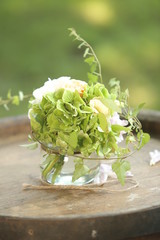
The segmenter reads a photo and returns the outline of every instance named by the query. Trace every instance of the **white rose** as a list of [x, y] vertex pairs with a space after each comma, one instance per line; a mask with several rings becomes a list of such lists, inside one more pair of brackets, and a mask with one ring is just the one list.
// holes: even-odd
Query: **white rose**
[[93, 110], [95, 113], [102, 113], [107, 116], [109, 113], [109, 111], [108, 107], [107, 107], [98, 99], [96, 98], [94, 98], [90, 100], [90, 106]]
[[57, 91], [59, 89], [63, 88], [74, 92], [76, 89], [80, 94], [80, 95], [82, 94], [84, 90], [87, 85], [87, 83], [83, 81], [79, 80], [72, 79], [69, 77], [59, 77], [61, 78], [50, 80], [52, 79], [47, 79], [49, 80], [44, 83], [44, 86], [41, 87], [35, 90], [34, 89], [33, 95], [35, 99], [36, 100], [33, 100], [32, 104], [39, 103], [42, 101], [43, 96], [47, 94], [48, 93]]

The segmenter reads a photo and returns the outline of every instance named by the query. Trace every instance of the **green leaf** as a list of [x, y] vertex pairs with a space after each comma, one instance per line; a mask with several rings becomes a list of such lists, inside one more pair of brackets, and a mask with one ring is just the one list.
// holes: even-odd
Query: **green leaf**
[[69, 118], [69, 113], [64, 106], [64, 105], [63, 101], [59, 99], [57, 102], [56, 106], [58, 110], [62, 111], [65, 117]]
[[90, 69], [91, 73], [95, 73], [95, 72], [97, 68], [97, 67], [96, 63], [93, 63], [90, 67]]
[[90, 169], [85, 165], [84, 166], [83, 159], [77, 158], [75, 160], [75, 168], [72, 178], [72, 182], [74, 182], [81, 177], [88, 173], [89, 173]]
[[74, 93], [72, 91], [66, 90], [65, 90], [63, 94], [63, 95], [62, 99], [64, 103], [68, 103], [72, 102]]
[[40, 110], [42, 109], [38, 109], [37, 112], [36, 116], [35, 114], [35, 119], [41, 126], [42, 127], [43, 127], [44, 121], [44, 115], [43, 111]]
[[93, 95], [92, 98], [99, 97], [105, 98], [103, 97], [108, 98], [109, 96], [109, 92], [108, 91], [103, 84], [97, 83], [94, 85], [92, 86], [94, 87], [90, 87], [90, 89], [89, 94], [92, 95]]
[[30, 150], [36, 150], [34, 149], [38, 148], [38, 143], [37, 142], [33, 142], [33, 143], [21, 145], [19, 146], [24, 147]]
[[86, 74], [88, 75], [89, 83], [89, 84], [94, 83], [96, 83], [98, 80], [98, 76], [91, 73]]
[[57, 146], [64, 150], [65, 153], [67, 149], [67, 143], [65, 141], [58, 137], [56, 140], [56, 146]]
[[87, 148], [88, 150], [88, 146], [92, 144], [92, 140], [87, 133], [86, 135], [85, 133], [85, 138], [83, 140], [83, 146]]
[[12, 104], [17, 105], [19, 105], [19, 100], [20, 102], [19, 97], [20, 96], [13, 96]]
[[53, 112], [52, 114], [50, 114], [47, 118], [47, 122], [50, 129], [52, 131], [58, 130], [60, 127], [60, 123], [54, 114]]
[[109, 86], [112, 87], [116, 87], [114, 86], [119, 87], [120, 85], [120, 81], [115, 78], [113, 78], [109, 80]]
[[100, 113], [99, 112], [98, 117], [100, 124], [101, 129], [105, 132], [107, 131], [108, 124], [107, 123], [106, 117], [103, 113]]
[[71, 103], [67, 102], [63, 105], [65, 106], [65, 111], [66, 109], [67, 114], [74, 116], [74, 117], [77, 116], [78, 113], [76, 107], [74, 107]]
[[74, 92], [74, 96], [73, 105], [77, 108], [83, 105], [85, 105], [85, 103], [81, 97], [80, 96], [80, 95], [77, 90]]
[[95, 61], [95, 60], [94, 56], [89, 56], [91, 57], [85, 58], [87, 59], [83, 60], [91, 66]]
[[40, 123], [38, 122], [36, 118], [36, 113], [34, 117], [33, 109], [30, 113], [30, 116], [31, 120], [30, 118], [31, 126], [32, 130], [35, 132], [40, 132], [42, 127]]
[[112, 149], [112, 152], [117, 152], [118, 151], [118, 147], [116, 138], [113, 132], [111, 131], [110, 131], [107, 136], [107, 139], [108, 147]]
[[[50, 103], [51, 102], [54, 106], [55, 104], [55, 99], [53, 95], [53, 93], [48, 93], [42, 98], [45, 99], [47, 103], [51, 106]], [[49, 100], [50, 102], [47, 101]], [[42, 101], [43, 101], [43, 100], [42, 99]]]
[[113, 132], [117, 132], [120, 133], [122, 131], [128, 132], [131, 131], [131, 127], [126, 127], [119, 125], [115, 125], [117, 124], [111, 126]]
[[139, 142], [140, 140], [140, 145], [138, 149], [140, 149], [146, 144], [150, 141], [150, 135], [147, 133], [145, 133], [142, 131], [137, 134], [137, 135]]
[[68, 142], [71, 147], [76, 148], [78, 139], [77, 138], [77, 133], [75, 132], [73, 132], [69, 135]]
[[101, 102], [105, 105], [111, 110], [115, 112], [121, 113], [121, 107], [116, 104], [112, 99], [100, 98], [99, 98]]
[[[87, 120], [87, 123], [86, 128], [87, 126], [87, 131], [90, 130], [90, 129], [95, 127], [95, 129], [96, 129], [98, 124], [97, 123], [97, 115], [91, 115], [90, 119]], [[95, 126], [95, 125], [96, 125], [97, 126]]]
[[62, 99], [63, 94], [64, 90], [62, 87], [61, 89], [59, 89], [54, 93], [54, 97], [58, 100], [58, 99]]
[[84, 118], [85, 119], [81, 121], [80, 127], [85, 133], [88, 128], [89, 131], [88, 127], [89, 119], [89, 115], [88, 115]]
[[120, 160], [118, 159], [117, 161], [112, 164], [112, 169], [116, 174], [118, 179], [123, 186], [125, 182], [125, 180], [126, 172], [130, 170], [130, 165], [129, 161], [124, 160]]
[[62, 147], [66, 148], [68, 143], [72, 148], [76, 148], [77, 144], [77, 133], [75, 132], [73, 132], [69, 134], [65, 134], [65, 133], [61, 131], [62, 132], [59, 132], [58, 136], [59, 138], [57, 139], [59, 144], [60, 144], [60, 147]]
[[81, 113], [92, 113], [93, 112], [92, 108], [88, 106], [84, 106], [81, 110], [80, 108]]

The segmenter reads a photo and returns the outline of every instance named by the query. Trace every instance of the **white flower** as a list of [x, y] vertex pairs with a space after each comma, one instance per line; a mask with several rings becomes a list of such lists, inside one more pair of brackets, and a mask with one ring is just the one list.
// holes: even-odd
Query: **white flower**
[[[95, 113], [103, 113], [106, 117], [109, 113], [109, 109], [99, 100], [100, 99], [94, 98], [92, 99], [91, 99], [89, 104], [92, 109]], [[100, 126], [98, 126], [98, 131], [100, 132], [104, 132]], [[107, 117], [106, 120], [107, 122]]]
[[124, 126], [128, 125], [128, 121], [126, 120], [121, 120], [119, 115], [116, 111], [110, 119], [111, 125], [117, 125]]
[[[99, 172], [96, 176], [94, 180], [94, 183], [99, 184], [107, 182], [108, 178], [111, 178], [116, 179], [117, 177], [115, 172], [113, 172], [112, 167], [110, 164], [102, 163], [101, 165], [100, 163], [100, 168]], [[134, 175], [129, 171], [127, 171], [126, 174], [126, 176], [131, 177]]]
[[154, 165], [158, 162], [160, 161], [160, 151], [156, 150], [152, 151], [154, 152], [149, 152], [149, 154], [151, 158], [150, 162], [150, 166]]
[[48, 93], [57, 91], [59, 89], [63, 88], [74, 92], [76, 89], [80, 94], [80, 95], [82, 94], [84, 90], [87, 85], [87, 83], [83, 81], [79, 80], [72, 79], [69, 77], [59, 77], [61, 78], [51, 80], [50, 78], [43, 84], [45, 85], [41, 87], [35, 90], [34, 89], [33, 95], [35, 99], [35, 100], [32, 101], [32, 104], [39, 103], [42, 101], [43, 96], [47, 94]]
[[94, 183], [98, 184], [103, 183], [105, 183], [108, 179], [108, 177], [115, 178], [117, 178], [115, 173], [113, 172], [112, 167], [110, 164], [100, 164], [100, 168], [99, 172], [94, 179]]
[[[103, 113], [106, 117], [106, 122], [107, 120], [107, 116], [108, 116], [110, 112], [109, 113], [109, 108], [104, 105], [99, 99], [95, 98], [94, 98], [90, 100], [90, 105], [94, 112], [97, 113]], [[124, 126], [128, 125], [128, 121], [126, 120], [121, 120], [119, 114], [116, 112], [115, 111], [112, 117], [110, 117], [110, 124], [113, 125], [117, 125]], [[123, 141], [123, 134], [127, 133], [125, 131], [121, 131], [119, 137], [117, 137], [117, 142], [119, 142]], [[102, 127], [98, 126], [98, 131], [101, 132], [105, 132], [100, 128]], [[120, 102], [117, 100], [115, 101], [117, 105], [120, 105]], [[111, 131], [111, 127], [109, 127], [110, 129]]]
[[[119, 115], [116, 111], [110, 119], [111, 125], [117, 125], [124, 126], [128, 125], [128, 121], [126, 120], [121, 120]], [[124, 138], [123, 139], [123, 134], [127, 133], [125, 131], [121, 131], [119, 137], [117, 137], [117, 143], [118, 143], [122, 142]]]
[[104, 115], [108, 115], [109, 114], [109, 110], [99, 99], [95, 98], [93, 98], [92, 100], [91, 98], [89, 105], [90, 103], [90, 106], [93, 110], [95, 113], [103, 113]]

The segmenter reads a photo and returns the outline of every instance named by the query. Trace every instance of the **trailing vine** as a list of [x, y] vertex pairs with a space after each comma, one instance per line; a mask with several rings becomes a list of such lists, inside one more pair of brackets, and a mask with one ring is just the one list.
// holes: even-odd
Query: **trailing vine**
[[90, 72], [88, 74], [89, 84], [98, 82], [99, 79], [102, 84], [103, 82], [101, 69], [101, 65], [93, 49], [89, 43], [87, 42], [81, 37], [77, 33], [74, 28], [69, 28], [70, 34], [70, 36], [73, 36], [75, 40], [77, 40], [81, 43], [78, 45], [78, 49], [79, 48], [85, 47], [84, 55], [83, 56], [85, 60], [84, 61], [89, 64], [90, 68]]

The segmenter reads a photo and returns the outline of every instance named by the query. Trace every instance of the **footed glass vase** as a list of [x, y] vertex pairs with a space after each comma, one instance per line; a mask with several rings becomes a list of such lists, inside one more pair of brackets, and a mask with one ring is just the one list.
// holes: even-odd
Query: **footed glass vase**
[[59, 185], [79, 185], [79, 186], [87, 184], [93, 182], [96, 175], [98, 174], [99, 170], [99, 165], [100, 161], [95, 158], [88, 158], [86, 159], [81, 157], [77, 155], [71, 156], [67, 156], [56, 154], [50, 154], [41, 162], [40, 166], [41, 170], [41, 175], [43, 182], [50, 184]]

